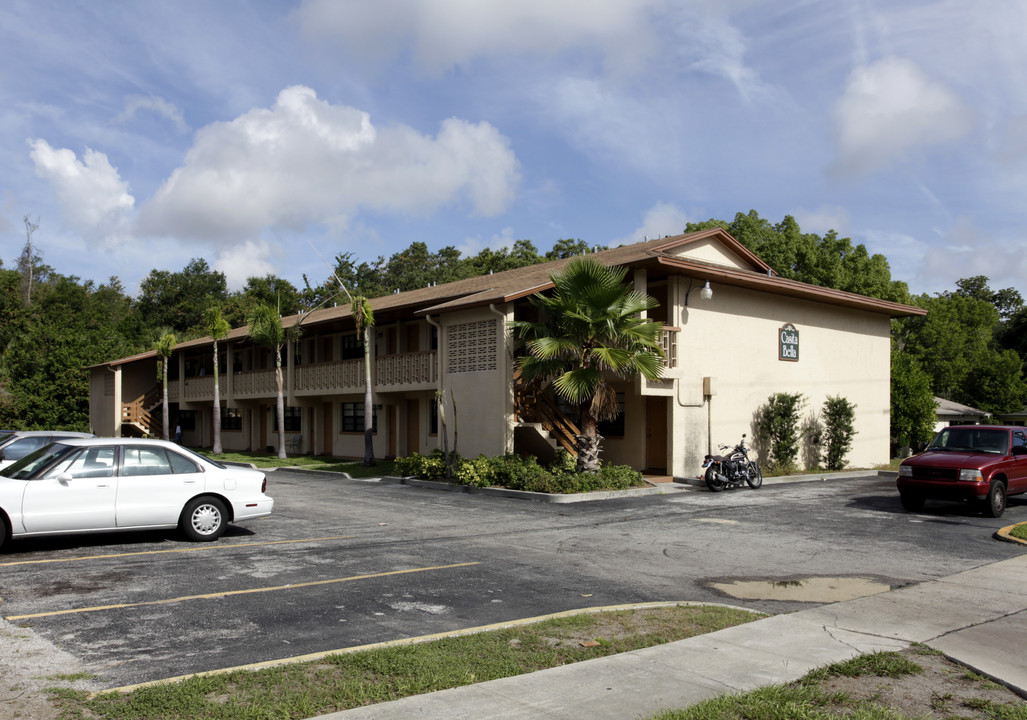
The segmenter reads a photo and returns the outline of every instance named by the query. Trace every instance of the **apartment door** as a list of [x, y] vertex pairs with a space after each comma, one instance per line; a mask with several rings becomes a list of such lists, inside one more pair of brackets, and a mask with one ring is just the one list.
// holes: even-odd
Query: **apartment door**
[[407, 399], [406, 404], [405, 422], [406, 424], [406, 441], [405, 454], [409, 455], [419, 451], [419, 440], [420, 436], [419, 423], [419, 400], [415, 399]]
[[334, 447], [333, 442], [334, 438], [333, 429], [333, 404], [330, 402], [325, 402], [322, 409], [323, 419], [323, 428], [322, 453], [329, 456], [334, 454]]
[[397, 432], [396, 428], [397, 420], [397, 405], [387, 405], [388, 410], [387, 415], [388, 420], [387, 437], [387, 457], [392, 458], [396, 457], [397, 451], [396, 447], [397, 439]]
[[668, 467], [667, 458], [667, 399], [663, 397], [646, 396], [646, 469], [651, 471], [666, 472]]

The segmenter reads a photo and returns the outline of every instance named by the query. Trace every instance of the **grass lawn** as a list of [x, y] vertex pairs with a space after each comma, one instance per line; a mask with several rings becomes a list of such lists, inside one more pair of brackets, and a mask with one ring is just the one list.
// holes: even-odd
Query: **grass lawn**
[[1027, 523], [1020, 523], [1013, 527], [1009, 534], [1014, 537], [1023, 540], [1027, 541]]
[[291, 456], [284, 460], [279, 459], [277, 455], [258, 452], [226, 452], [217, 456], [212, 455], [208, 448], [193, 448], [196, 452], [221, 462], [229, 462], [250, 463], [259, 468], [292, 467], [301, 467], [305, 469], [348, 473], [352, 477], [379, 477], [393, 474], [393, 462], [389, 460], [376, 460], [376, 465], [366, 468], [360, 460], [344, 460], [336, 457], [299, 455]]
[[507, 677], [687, 638], [759, 619], [759, 615], [727, 607], [683, 605], [642, 609], [578, 614], [515, 627], [418, 643], [328, 656], [318, 660], [253, 671], [241, 670], [144, 687], [127, 694], [108, 692], [89, 699], [86, 693], [65, 688], [48, 690], [64, 717], [133, 720], [160, 718], [164, 720], [254, 720], [258, 719], [295, 720], [433, 691]]

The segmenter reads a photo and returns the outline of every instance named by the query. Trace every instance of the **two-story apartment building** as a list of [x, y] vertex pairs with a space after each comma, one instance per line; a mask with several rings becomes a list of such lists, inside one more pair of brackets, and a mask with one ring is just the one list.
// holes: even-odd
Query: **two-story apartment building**
[[[696, 475], [703, 455], [719, 443], [736, 443], [744, 432], [752, 435], [754, 414], [773, 392], [803, 393], [806, 414], [815, 414], [828, 396], [843, 396], [856, 405], [855, 439], [848, 461], [863, 467], [889, 459], [890, 377], [890, 318], [924, 312], [912, 307], [783, 279], [721, 228], [601, 251], [594, 256], [607, 264], [625, 266], [635, 287], [655, 297], [660, 305], [648, 315], [664, 324], [665, 371], [660, 381], [624, 380], [616, 383], [621, 416], [602, 426], [604, 460], [679, 476]], [[443, 446], [442, 431], [463, 456], [515, 452], [545, 454], [557, 445], [572, 446], [574, 418], [549, 389], [522, 388], [515, 373], [517, 348], [507, 323], [536, 312], [527, 297], [551, 286], [549, 277], [569, 261], [562, 260], [372, 299], [375, 321], [372, 361], [376, 457], [424, 453]], [[347, 305], [284, 318], [283, 325], [301, 325], [302, 337], [284, 349], [287, 451], [359, 458], [363, 455], [364, 352]], [[277, 446], [273, 354], [254, 345], [241, 327], [219, 344], [222, 445], [227, 450], [257, 450]], [[92, 431], [99, 435], [159, 433], [160, 401], [154, 352], [91, 367], [90, 408]], [[172, 357], [168, 400], [173, 421], [182, 426], [186, 445], [212, 446], [213, 350], [210, 337], [178, 344]], [[439, 423], [442, 402], [446, 424]]]

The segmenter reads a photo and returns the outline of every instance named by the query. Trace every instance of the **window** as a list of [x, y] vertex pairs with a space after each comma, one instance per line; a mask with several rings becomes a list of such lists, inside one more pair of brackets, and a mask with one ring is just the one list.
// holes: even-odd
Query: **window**
[[[345, 402], [341, 404], [341, 432], [364, 432], [364, 403]], [[378, 429], [377, 416], [377, 409], [372, 405], [372, 431], [376, 433]]]
[[1022, 448], [1027, 448], [1027, 436], [1024, 432], [1015, 431], [1013, 434], [1013, 448], [1019, 447]]
[[115, 384], [114, 381], [114, 375], [110, 373], [104, 374], [104, 387], [103, 389], [104, 395], [109, 397], [114, 395]]
[[243, 414], [242, 409], [234, 408], [222, 408], [221, 415], [221, 430], [242, 430], [243, 420]]
[[351, 335], [345, 335], [341, 337], [341, 360], [356, 359], [360, 359], [364, 357], [363, 344], [355, 333]]
[[196, 410], [181, 410], [178, 414], [177, 424], [185, 431], [192, 431], [196, 429]]
[[439, 423], [439, 403], [437, 397], [432, 397], [431, 402], [429, 420], [429, 427], [428, 434], [434, 436], [438, 435]]
[[[301, 432], [301, 408], [288, 406], [284, 408], [284, 430], [287, 432]], [[278, 424], [277, 411], [273, 411], [273, 431], [278, 432]]]
[[115, 449], [111, 447], [101, 447], [97, 448], [85, 448], [71, 452], [46, 473], [45, 478], [55, 478], [66, 472], [74, 478], [100, 478], [113, 476]]
[[193, 461], [172, 451], [167, 452], [174, 473], [193, 473], [200, 472], [200, 470]]
[[137, 447], [126, 446], [123, 450], [122, 468], [121, 475], [126, 476], [156, 475], [171, 474], [173, 469], [163, 448]]

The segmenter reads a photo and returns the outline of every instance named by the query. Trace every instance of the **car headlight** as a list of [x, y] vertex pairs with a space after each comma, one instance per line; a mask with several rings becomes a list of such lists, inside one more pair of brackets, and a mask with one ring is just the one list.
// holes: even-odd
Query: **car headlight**
[[959, 481], [964, 482], [983, 482], [983, 477], [979, 469], [971, 468], [960, 469]]
[[898, 475], [901, 477], [913, 477], [913, 471], [912, 466], [908, 465], [900, 465], [898, 471]]

